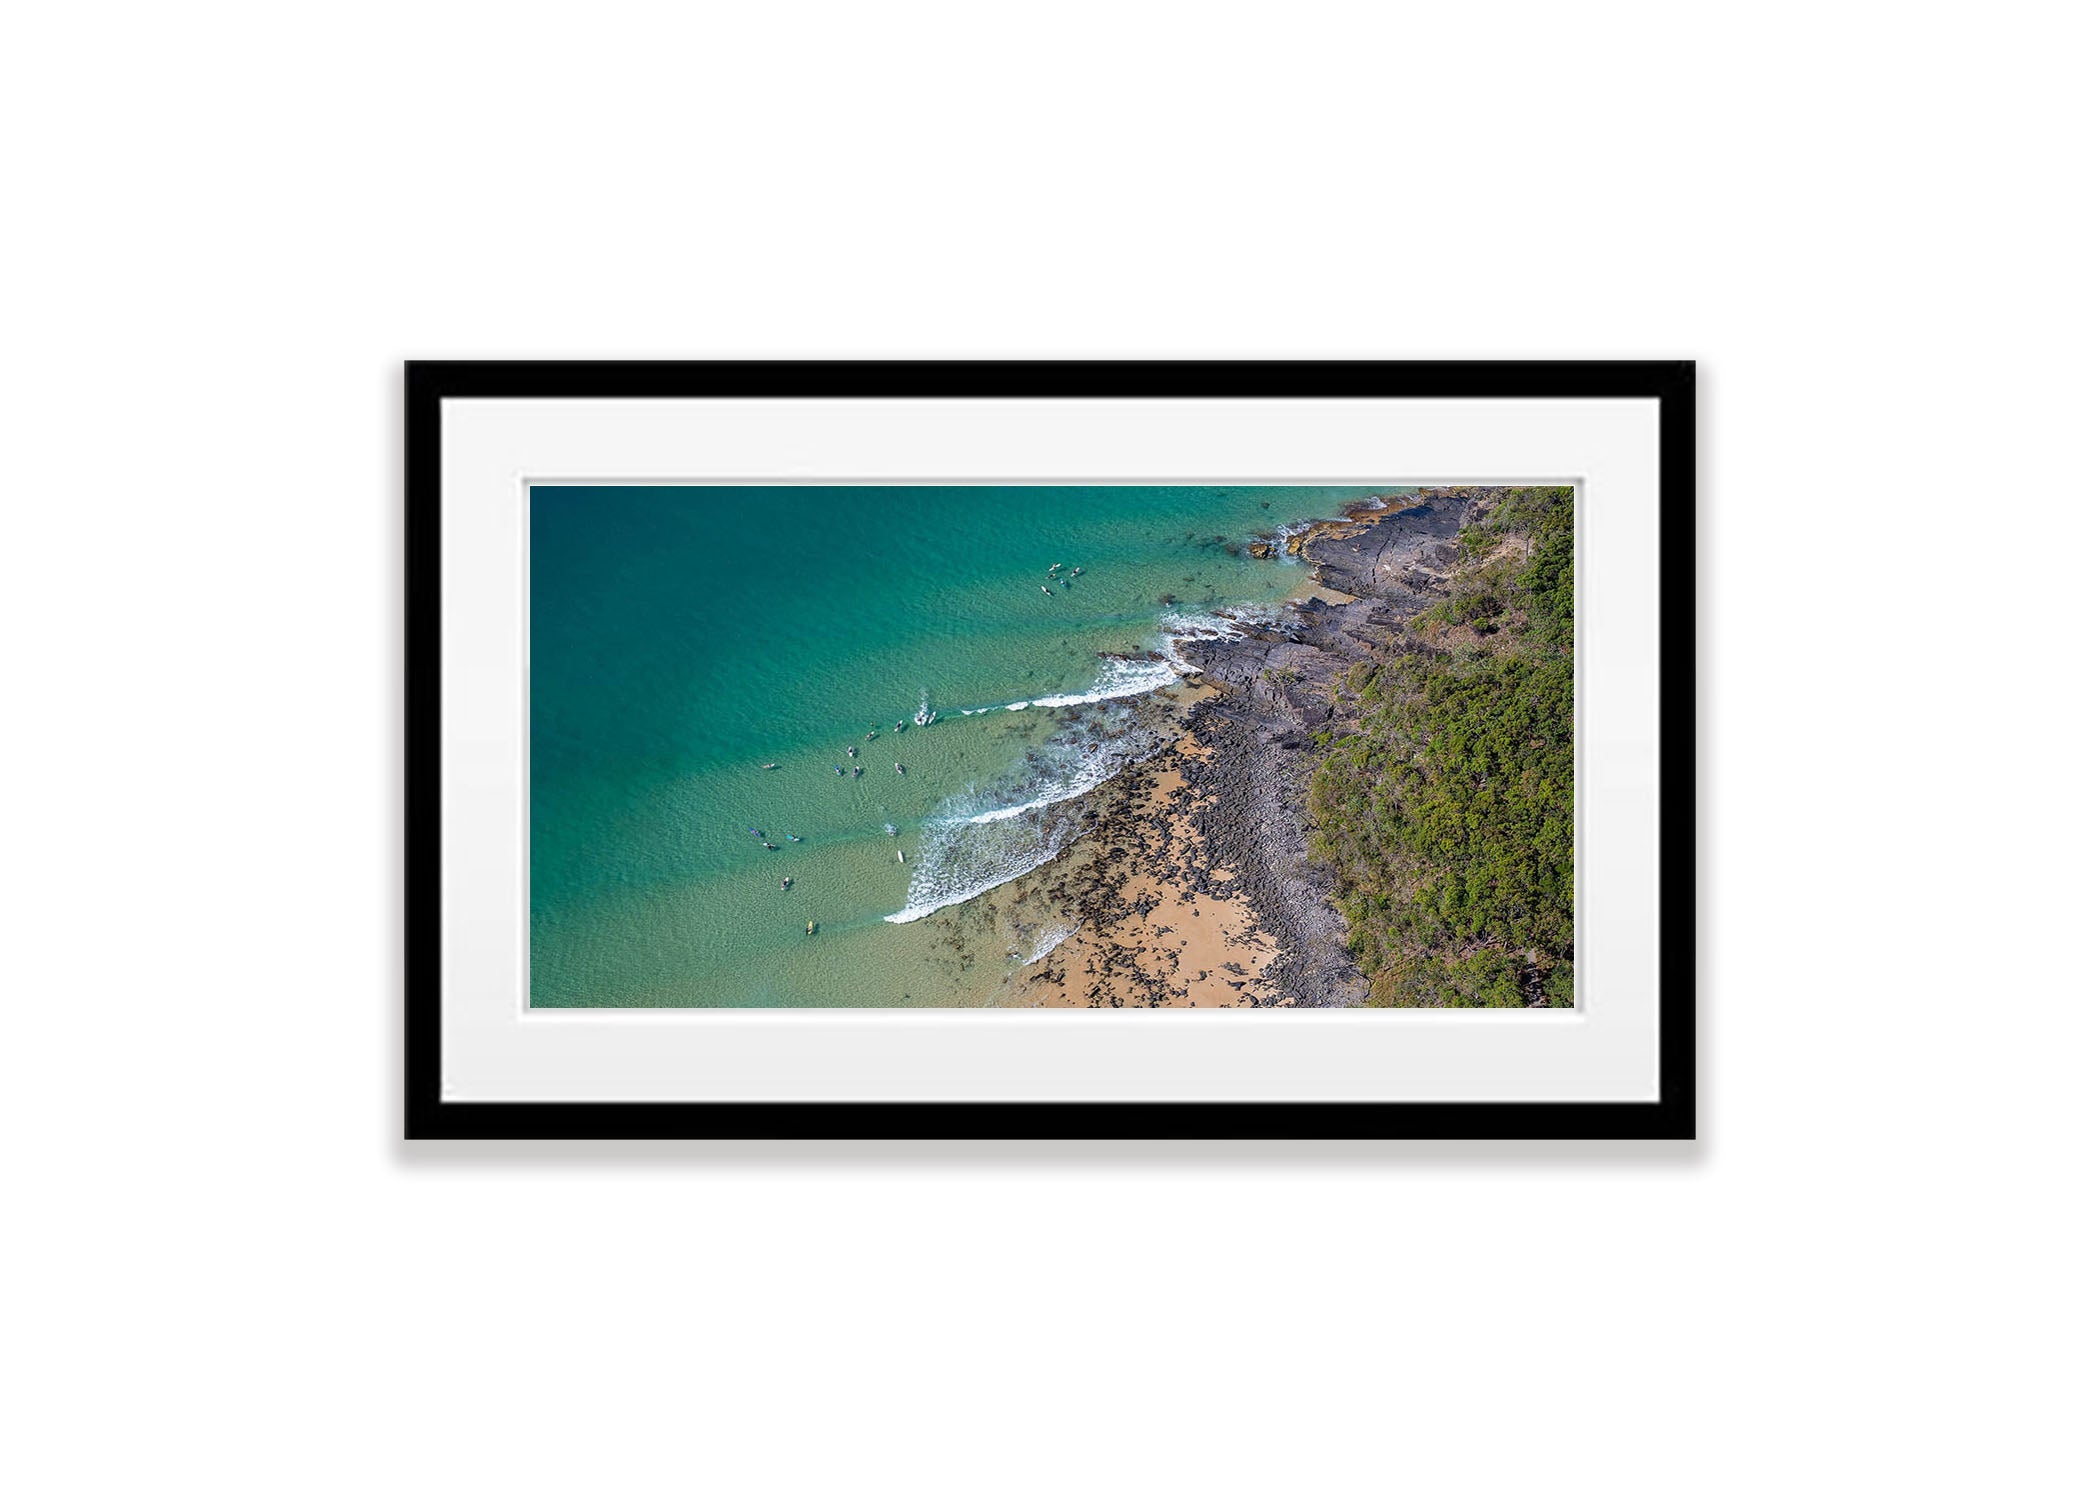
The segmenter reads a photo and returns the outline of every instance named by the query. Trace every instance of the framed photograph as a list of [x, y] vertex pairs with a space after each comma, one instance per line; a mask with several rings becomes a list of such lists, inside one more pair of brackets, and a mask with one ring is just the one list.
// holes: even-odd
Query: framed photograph
[[410, 1137], [1126, 1138], [1691, 1137], [1694, 1133], [1693, 366], [1681, 363], [437, 363], [407, 366], [407, 1132]]

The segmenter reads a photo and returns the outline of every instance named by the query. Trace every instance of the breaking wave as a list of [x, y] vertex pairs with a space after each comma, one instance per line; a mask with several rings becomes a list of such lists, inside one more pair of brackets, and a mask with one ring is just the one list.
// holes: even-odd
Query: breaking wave
[[1013, 711], [1034, 707], [1056, 708], [1078, 706], [1143, 695], [1176, 683], [1182, 675], [1170, 661], [1111, 657], [1104, 660], [1096, 681], [1086, 692], [1048, 696], [1006, 706]]
[[1192, 674], [1200, 669], [1179, 648], [1193, 641], [1238, 639], [1244, 637], [1250, 628], [1290, 632], [1294, 623], [1285, 610], [1277, 606], [1247, 605], [1202, 615], [1176, 613], [1167, 615], [1162, 623], [1166, 643], [1163, 652], [1166, 662], [1179, 674]]
[[1026, 967], [1045, 958], [1063, 942], [1075, 934], [1077, 930], [1075, 926], [1053, 923], [1045, 926], [1028, 953], [1016, 961], [1016, 967]]
[[1075, 800], [1166, 743], [1161, 731], [1142, 723], [1133, 705], [1112, 699], [1092, 700], [1091, 709], [1030, 752], [1015, 775], [993, 789], [970, 791], [949, 799], [926, 826], [903, 909], [883, 919], [891, 923], [909, 923], [1003, 885], [1053, 858], [1083, 829]]
[[1034, 708], [1063, 708], [1083, 706], [1121, 698], [1141, 696], [1177, 682], [1186, 669], [1178, 669], [1163, 652], [1162, 659], [1106, 657], [1094, 683], [1086, 691], [1055, 694], [980, 707], [956, 709], [958, 717], [978, 716], [1001, 710], [1019, 712]]
[[1313, 523], [1309, 521], [1298, 521], [1280, 525], [1267, 539], [1273, 550], [1272, 556], [1274, 560], [1285, 564], [1296, 565], [1302, 562], [1301, 556], [1290, 550], [1290, 541], [1310, 530]]
[[[1317, 521], [1308, 519], [1289, 522], [1279, 525], [1265, 539], [1273, 549], [1272, 560], [1288, 565], [1303, 565], [1303, 555], [1291, 550], [1291, 542], [1310, 531]], [[1343, 506], [1340, 516], [1327, 518], [1341, 520], [1391, 509], [1398, 497], [1374, 494]]]
[[1021, 876], [1057, 855], [1082, 828], [1070, 803], [1165, 744], [1164, 733], [1142, 721], [1130, 701], [1169, 686], [1200, 669], [1178, 648], [1192, 641], [1240, 638], [1250, 628], [1280, 628], [1288, 624], [1282, 609], [1249, 605], [1212, 614], [1171, 613], [1162, 618], [1159, 650], [1145, 657], [1106, 657], [1090, 689], [957, 711], [960, 716], [1041, 708], [1084, 710], [1028, 756], [1015, 775], [996, 787], [950, 798], [927, 824], [903, 909], [883, 919], [901, 925], [969, 900]]
[[992, 825], [994, 833], [972, 824], [939, 823], [928, 826], [904, 909], [883, 918], [887, 923], [908, 924], [999, 887], [1054, 857], [1077, 831], [1076, 824], [1061, 816], [1053, 819]]

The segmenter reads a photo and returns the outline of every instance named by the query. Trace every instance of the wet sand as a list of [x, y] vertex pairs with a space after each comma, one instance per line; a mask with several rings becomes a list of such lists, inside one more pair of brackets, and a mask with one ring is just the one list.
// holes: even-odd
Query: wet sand
[[1264, 977], [1276, 958], [1276, 943], [1261, 929], [1232, 869], [1213, 863], [1193, 821], [1197, 793], [1185, 769], [1209, 753], [1190, 736], [1147, 765], [1134, 768], [1100, 792], [1098, 827], [1027, 880], [1016, 894], [1022, 919], [1036, 918], [1052, 933], [1066, 926], [1074, 930], [1044, 957], [1012, 973], [994, 1004], [1032, 1007], [1241, 1006], [1274, 1001], [1273, 988]]

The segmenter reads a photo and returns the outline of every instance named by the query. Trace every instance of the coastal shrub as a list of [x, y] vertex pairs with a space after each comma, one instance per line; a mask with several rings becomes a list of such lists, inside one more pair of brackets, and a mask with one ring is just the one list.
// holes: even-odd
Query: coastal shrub
[[1526, 626], [1513, 647], [1430, 650], [1415, 636], [1380, 661], [1356, 663], [1340, 684], [1355, 710], [1355, 728], [1333, 736], [1311, 779], [1307, 801], [1314, 853], [1333, 866], [1352, 951], [1370, 980], [1373, 1005], [1495, 1007], [1573, 1004], [1573, 702], [1572, 489], [1515, 490], [1503, 498], [1490, 527], [1529, 539], [1530, 559], [1502, 596], [1469, 586], [1420, 618], [1418, 624], [1478, 625], [1520, 608]]
[[1513, 488], [1505, 494], [1489, 524], [1493, 531], [1542, 537], [1572, 521], [1573, 487], [1553, 487]]
[[1422, 619], [1428, 622], [1455, 624], [1462, 624], [1490, 617], [1499, 611], [1499, 606], [1492, 596], [1484, 592], [1472, 592], [1450, 598], [1424, 612]]
[[1533, 542], [1530, 560], [1515, 582], [1533, 637], [1548, 648], [1572, 649], [1573, 630], [1573, 487], [1562, 486], [1512, 490], [1499, 506], [1491, 524], [1499, 532], [1521, 534]]
[[1494, 622], [1507, 610], [1504, 602], [1489, 590], [1477, 589], [1452, 596], [1419, 615], [1415, 621], [1418, 629], [1434, 625], [1469, 626], [1481, 635], [1493, 633], [1499, 628]]
[[1530, 596], [1529, 616], [1533, 633], [1546, 645], [1556, 648], [1572, 647], [1573, 624], [1573, 575], [1572, 532], [1564, 532], [1541, 541], [1519, 582]]

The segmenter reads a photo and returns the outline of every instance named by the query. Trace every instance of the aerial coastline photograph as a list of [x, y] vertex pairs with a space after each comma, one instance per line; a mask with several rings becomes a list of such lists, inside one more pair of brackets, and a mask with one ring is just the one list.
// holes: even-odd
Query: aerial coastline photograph
[[535, 1007], [1566, 1007], [1574, 1004], [1573, 488], [1391, 485], [534, 485], [530, 492], [530, 1003]]

